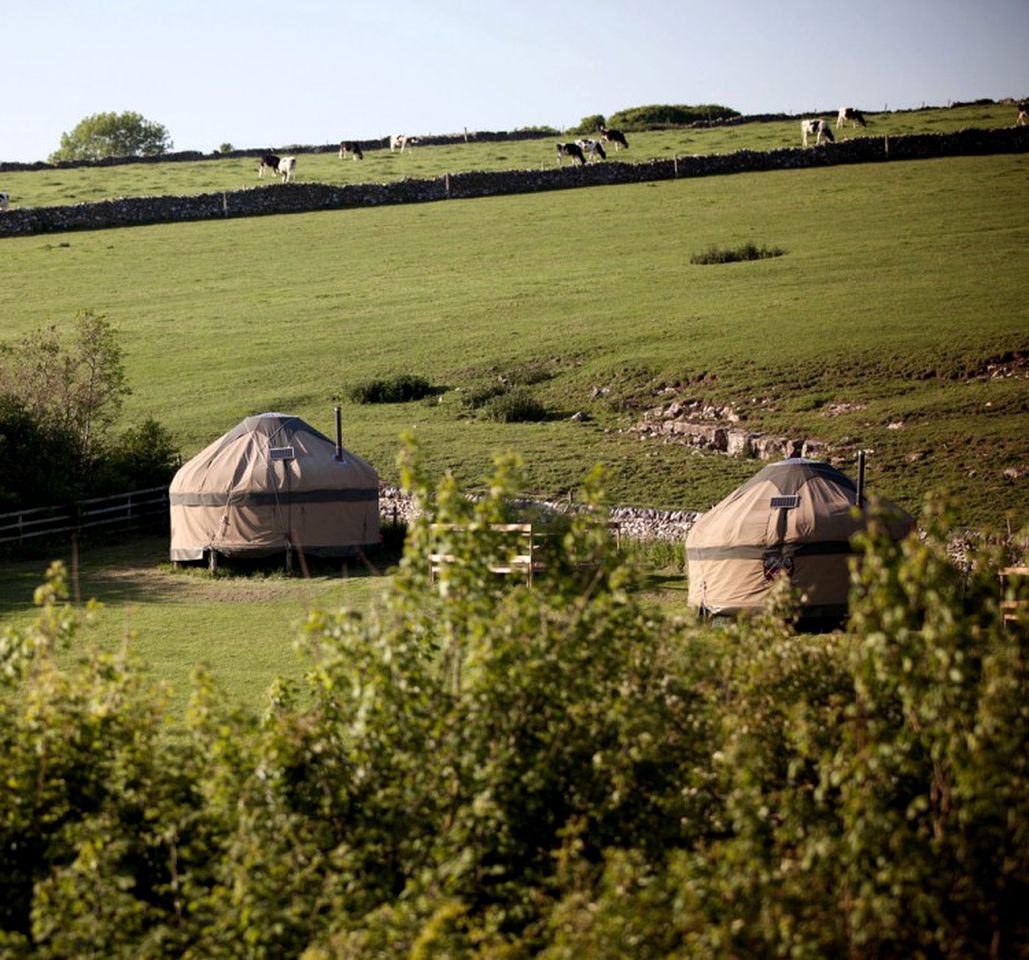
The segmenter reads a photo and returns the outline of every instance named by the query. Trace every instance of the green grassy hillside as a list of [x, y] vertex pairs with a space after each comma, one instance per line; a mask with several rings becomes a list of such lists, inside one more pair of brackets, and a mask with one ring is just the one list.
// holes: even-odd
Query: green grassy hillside
[[[78, 233], [0, 240], [6, 275], [0, 290], [0, 339], [71, 319], [83, 307], [106, 313], [119, 332], [132, 387], [125, 421], [154, 416], [171, 430], [187, 457], [247, 415], [271, 409], [296, 413], [331, 433], [333, 396], [367, 378], [407, 372], [427, 377], [443, 392], [428, 401], [390, 406], [343, 404], [345, 441], [394, 482], [398, 434], [413, 428], [431, 470], [451, 469], [467, 484], [477, 484], [498, 449], [521, 452], [532, 493], [563, 495], [598, 461], [606, 464], [613, 503], [704, 509], [758, 469], [761, 464], [638, 438], [630, 429], [648, 409], [677, 399], [735, 406], [747, 428], [821, 439], [846, 463], [859, 446], [869, 450], [869, 485], [913, 510], [930, 489], [944, 488], [960, 500], [961, 523], [976, 526], [1026, 522], [1029, 314], [1023, 288], [1029, 236], [1024, 210], [1029, 158], [1013, 155], [754, 174], [412, 206]], [[110, 643], [137, 629], [146, 659], [183, 694], [191, 663], [205, 656], [233, 694], [253, 704], [272, 675], [302, 669], [289, 652], [290, 629], [311, 603], [365, 605], [376, 581], [234, 579], [214, 584], [162, 568], [165, 547], [155, 540], [125, 553], [104, 550], [83, 558], [83, 590], [111, 606], [98, 629]], [[468, 414], [465, 396], [502, 378], [526, 381], [552, 413], [542, 424], [495, 424]], [[704, 152], [754, 145], [758, 133], [789, 142], [793, 127], [754, 126], [633, 136], [633, 156], [649, 151]], [[212, 188], [185, 168], [225, 172], [225, 162], [89, 170], [118, 195], [144, 191], [135, 175], [155, 176], [154, 192]], [[381, 167], [422, 177], [455, 165], [464, 145], [342, 163], [333, 156], [302, 158], [348, 175]], [[7, 564], [0, 579], [0, 620], [22, 619], [46, 562]], [[777, 259], [711, 266], [693, 265], [691, 254], [750, 241], [784, 249]], [[503, 167], [552, 161], [547, 143], [490, 145]], [[922, 116], [970, 126], [968, 109]], [[40, 184], [69, 171], [13, 175]]]
[[[875, 487], [915, 508], [926, 490], [940, 485], [960, 496], [966, 523], [1002, 522], [1008, 510], [1025, 517], [1024, 483], [1003, 476], [1025, 465], [1029, 328], [1022, 281], [1029, 230], [1017, 196], [1025, 191], [1028, 160], [1016, 155], [776, 172], [467, 201], [3, 240], [6, 271], [0, 302], [6, 336], [70, 318], [82, 307], [106, 313], [121, 334], [133, 389], [128, 419], [154, 415], [172, 430], [187, 457], [248, 414], [268, 410], [294, 411], [329, 432], [332, 397], [360, 379], [403, 372], [424, 375], [446, 392], [428, 402], [378, 407], [344, 404], [346, 442], [393, 480], [397, 435], [414, 427], [431, 468], [451, 468], [467, 482], [485, 474], [493, 451], [509, 447], [523, 454], [534, 493], [562, 495], [598, 460], [609, 465], [611, 498], [627, 504], [704, 508], [757, 468], [754, 463], [636, 439], [628, 430], [647, 408], [673, 398], [734, 404], [753, 428], [821, 439], [848, 458], [859, 445], [871, 450], [869, 478]], [[528, 370], [553, 418], [541, 424], [496, 425], [467, 416], [462, 391]], [[751, 240], [786, 250], [778, 259], [713, 266], [691, 265], [691, 253]], [[585, 424], [567, 419], [578, 410], [591, 415]]]
[[[3, 174], [3, 189], [10, 193], [12, 206], [21, 207], [89, 202], [127, 196], [180, 195], [259, 187], [272, 189], [279, 186], [275, 177], [258, 178], [256, 157], [183, 162], [11, 172]], [[569, 136], [502, 142], [472, 142], [443, 146], [415, 146], [402, 154], [383, 149], [367, 150], [364, 161], [340, 160], [336, 153], [298, 154], [297, 181], [336, 184], [392, 181], [407, 177], [424, 178], [472, 170], [487, 171], [549, 167], [556, 165], [554, 143]], [[610, 152], [609, 161], [638, 161], [696, 154], [722, 154], [742, 149], [763, 150], [801, 146], [797, 121], [777, 121], [704, 129], [681, 129], [628, 134], [629, 151]], [[849, 127], [836, 133], [839, 139], [861, 136], [879, 137], [913, 133], [943, 133], [971, 127], [988, 128], [1011, 126], [1016, 118], [1016, 107], [997, 104], [895, 113], [865, 113], [869, 125], [864, 129]], [[279, 154], [289, 149], [270, 145]]]

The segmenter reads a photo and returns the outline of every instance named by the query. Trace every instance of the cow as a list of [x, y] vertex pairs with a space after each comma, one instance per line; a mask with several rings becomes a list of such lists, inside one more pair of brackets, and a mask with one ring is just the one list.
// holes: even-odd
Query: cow
[[1018, 112], [1016, 124], [1018, 126], [1026, 126], [1029, 121], [1029, 101], [1021, 101], [1018, 105]]
[[866, 124], [865, 119], [861, 111], [852, 107], [842, 107], [839, 111], [836, 123], [836, 130], [844, 126], [846, 121], [850, 120], [854, 127], [860, 126], [865, 128]]
[[834, 137], [828, 123], [823, 119], [806, 119], [801, 121], [802, 142], [804, 147], [808, 147], [808, 137], [811, 135], [816, 135], [816, 145], [821, 145], [825, 139], [830, 142], [834, 142]]
[[567, 157], [571, 159], [577, 159], [581, 165], [585, 165], [586, 161], [582, 150], [577, 143], [571, 142], [556, 144], [557, 154], [557, 163], [560, 167], [562, 163], [562, 157]]
[[588, 161], [592, 161], [598, 158], [606, 160], [606, 154], [600, 141], [592, 139], [581, 139], [576, 141], [576, 144], [583, 152], [588, 157]]
[[296, 160], [295, 156], [288, 156], [280, 159], [277, 169], [278, 174], [281, 176], [282, 182], [289, 182], [295, 178]]
[[363, 153], [360, 147], [357, 143], [341, 142], [339, 148], [339, 156], [341, 160], [346, 158], [349, 153], [354, 160], [363, 160]]
[[391, 152], [398, 150], [402, 153], [407, 146], [412, 146], [418, 142], [418, 138], [407, 135], [400, 134], [390, 135], [390, 148]]
[[600, 126], [599, 131], [604, 142], [614, 142], [616, 151], [623, 147], [628, 148], [627, 140], [621, 131]]
[[278, 156], [271, 154], [262, 155], [259, 165], [259, 177], [263, 178], [265, 172], [269, 171], [273, 173], [278, 173], [281, 160]]
[[9, 194], [6, 192], [0, 192], [0, 212], [7, 211], [9, 208]]

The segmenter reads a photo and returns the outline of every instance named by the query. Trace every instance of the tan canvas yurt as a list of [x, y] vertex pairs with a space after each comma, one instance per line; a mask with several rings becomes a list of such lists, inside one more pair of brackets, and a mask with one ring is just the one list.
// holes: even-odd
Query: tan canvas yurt
[[169, 489], [171, 524], [171, 560], [177, 561], [202, 559], [205, 553], [229, 556], [261, 556], [294, 549], [315, 556], [342, 556], [379, 541], [378, 475], [371, 466], [294, 415], [267, 413], [249, 417], [180, 467]]
[[[710, 615], [731, 616], [760, 609], [776, 577], [787, 574], [796, 588], [808, 597], [800, 615], [809, 620], [840, 620], [846, 615], [849, 589], [848, 557], [852, 554], [850, 538], [866, 524], [868, 504], [857, 517], [851, 515], [859, 494], [855, 482], [826, 463], [796, 458], [769, 465], [698, 519], [687, 536], [688, 605]], [[899, 540], [915, 527], [912, 517], [895, 505], [877, 497], [876, 509], [884, 512], [890, 535]]]

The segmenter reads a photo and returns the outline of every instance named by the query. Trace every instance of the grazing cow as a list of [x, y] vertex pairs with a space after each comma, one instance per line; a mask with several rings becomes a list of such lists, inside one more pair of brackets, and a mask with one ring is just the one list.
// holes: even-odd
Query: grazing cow
[[359, 145], [355, 143], [341, 142], [339, 149], [339, 156], [341, 160], [346, 158], [349, 152], [354, 160], [363, 160], [363, 153]]
[[825, 139], [830, 142], [834, 141], [834, 137], [828, 123], [823, 119], [807, 119], [801, 121], [802, 142], [804, 147], [808, 147], [808, 137], [811, 135], [816, 135], [816, 145], [821, 145]]
[[860, 126], [865, 128], [866, 122], [860, 110], [852, 107], [842, 107], [839, 111], [836, 123], [836, 130], [844, 126], [846, 121], [850, 120], [854, 127]]
[[280, 159], [277, 170], [283, 182], [289, 182], [295, 179], [296, 159], [294, 156], [288, 156]]
[[601, 159], [606, 159], [606, 154], [600, 141], [592, 139], [580, 139], [575, 142], [587, 157], [589, 162], [595, 160], [599, 157]]
[[602, 126], [598, 128], [602, 138], [606, 142], [614, 142], [616, 151], [623, 147], [628, 148], [627, 140], [622, 132], [615, 129], [610, 129]]
[[275, 173], [279, 172], [280, 157], [270, 154], [262, 156], [259, 165], [259, 177], [263, 178], [264, 174], [266, 170]]
[[7, 211], [9, 208], [9, 194], [6, 192], [0, 192], [0, 211]]
[[556, 147], [557, 151], [557, 162], [560, 167], [562, 163], [562, 157], [568, 157], [571, 159], [577, 159], [581, 165], [585, 165], [586, 161], [582, 150], [578, 144], [573, 142], [557, 143]]
[[1018, 126], [1025, 126], [1029, 121], [1029, 101], [1021, 101], [1018, 105], [1018, 112], [1016, 124]]
[[418, 138], [403, 134], [399, 135], [390, 135], [390, 149], [392, 153], [398, 149], [402, 153], [407, 146], [412, 146], [418, 142]]

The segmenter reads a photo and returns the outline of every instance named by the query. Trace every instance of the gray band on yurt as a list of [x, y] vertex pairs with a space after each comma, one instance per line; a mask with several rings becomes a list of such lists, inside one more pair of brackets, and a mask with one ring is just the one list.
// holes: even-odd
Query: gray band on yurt
[[751, 560], [756, 559], [761, 560], [770, 552], [777, 552], [789, 556], [841, 556], [856, 553], [848, 541], [825, 541], [800, 544], [786, 544], [765, 546], [755, 545], [718, 546], [691, 548], [687, 549], [687, 559], [695, 561], [709, 561], [739, 559]]
[[221, 493], [189, 493], [185, 492], [171, 493], [169, 497], [171, 506], [193, 506], [216, 507], [227, 505], [248, 505], [257, 506], [283, 504], [326, 503], [349, 503], [378, 501], [378, 489], [342, 489], [340, 490], [323, 490], [301, 491]]

